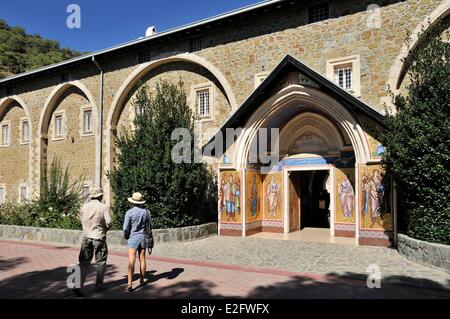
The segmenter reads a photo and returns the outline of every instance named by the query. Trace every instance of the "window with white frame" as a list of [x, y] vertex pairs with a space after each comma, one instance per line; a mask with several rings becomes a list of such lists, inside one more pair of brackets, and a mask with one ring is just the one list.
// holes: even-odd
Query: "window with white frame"
[[6, 197], [5, 199], [6, 192], [5, 188], [2, 186], [0, 186], [0, 205], [5, 203]]
[[22, 185], [21, 184], [20, 189], [19, 199], [21, 203], [26, 202], [28, 199], [28, 187], [26, 185]]
[[352, 56], [335, 59], [328, 60], [326, 70], [327, 68], [327, 77], [337, 85], [343, 89], [356, 96], [361, 98], [361, 82], [360, 59], [359, 55], [357, 56]]
[[210, 115], [210, 91], [211, 90], [207, 89], [196, 90], [196, 107], [198, 114], [201, 118], [209, 117]]
[[5, 123], [1, 125], [1, 142], [3, 146], [7, 146], [10, 145], [10, 125], [9, 123]]
[[83, 188], [83, 202], [85, 203], [89, 202], [90, 198], [90, 187], [88, 185], [84, 185]]
[[353, 86], [352, 85], [353, 73], [352, 66], [353, 65], [349, 64], [348, 65], [344, 65], [336, 66], [334, 71], [335, 75], [335, 83], [339, 85], [342, 88], [348, 91], [352, 90]]
[[54, 118], [55, 124], [54, 126], [55, 130], [55, 134], [54, 134], [56, 138], [60, 138], [64, 136], [63, 116], [62, 114], [56, 114]]
[[83, 134], [89, 134], [93, 133], [93, 114], [92, 109], [87, 109], [83, 111]]
[[29, 124], [28, 120], [23, 120], [21, 123], [21, 139], [22, 143], [28, 143], [30, 140], [30, 131]]

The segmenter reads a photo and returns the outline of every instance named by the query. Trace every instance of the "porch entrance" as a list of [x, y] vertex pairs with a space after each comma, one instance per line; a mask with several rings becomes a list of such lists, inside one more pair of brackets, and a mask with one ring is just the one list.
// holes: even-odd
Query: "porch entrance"
[[313, 170], [309, 171], [289, 171], [289, 228], [290, 232], [300, 231], [306, 228], [325, 229], [330, 229], [331, 218], [330, 213], [330, 195], [326, 187], [330, 174], [329, 170]]

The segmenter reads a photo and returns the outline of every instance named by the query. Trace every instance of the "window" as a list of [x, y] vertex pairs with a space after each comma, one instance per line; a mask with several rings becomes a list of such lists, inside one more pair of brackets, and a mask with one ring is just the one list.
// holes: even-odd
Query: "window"
[[63, 137], [64, 133], [63, 122], [63, 115], [61, 114], [57, 115], [55, 115], [55, 137]]
[[139, 53], [139, 63], [145, 63], [151, 61], [152, 55], [151, 57], [151, 52], [150, 50], [146, 50]]
[[1, 125], [1, 134], [2, 132], [1, 141], [3, 146], [9, 146], [10, 144], [10, 127], [9, 123], [6, 123]]
[[352, 56], [341, 58], [329, 60], [328, 59], [326, 69], [328, 79], [332, 81], [337, 85], [357, 97], [361, 97], [360, 63], [360, 59], [359, 55], [357, 56]]
[[93, 116], [92, 109], [88, 109], [83, 111], [83, 134], [88, 134], [93, 133]]
[[209, 117], [210, 113], [210, 93], [209, 89], [201, 89], [203, 90], [198, 90], [196, 93], [196, 101], [197, 111], [200, 117]]
[[84, 186], [83, 187], [83, 202], [85, 203], [89, 202], [90, 198], [90, 187], [86, 185]]
[[335, 67], [335, 83], [339, 85], [342, 88], [349, 91], [352, 90], [352, 80], [353, 74], [352, 69], [352, 65], [342, 65], [344, 66], [339, 66]]
[[313, 6], [312, 5], [309, 9], [309, 23], [313, 23], [329, 19], [329, 3], [323, 3]]
[[198, 38], [194, 38], [190, 39], [190, 52], [194, 52], [199, 51], [203, 49], [203, 41], [201, 37], [196, 37]]
[[21, 142], [24, 143], [28, 143], [30, 139], [30, 133], [29, 124], [28, 120], [23, 120], [21, 123]]
[[21, 185], [20, 190], [20, 197], [19, 199], [21, 203], [26, 202], [28, 199], [28, 187], [25, 185]]
[[5, 189], [4, 187], [0, 187], [0, 205], [5, 203]]

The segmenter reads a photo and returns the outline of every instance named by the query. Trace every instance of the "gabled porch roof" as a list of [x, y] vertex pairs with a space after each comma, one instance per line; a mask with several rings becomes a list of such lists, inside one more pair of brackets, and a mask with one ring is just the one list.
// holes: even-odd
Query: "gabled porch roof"
[[204, 148], [214, 141], [221, 131], [224, 137], [227, 128], [235, 128], [242, 127], [251, 116], [256, 109], [269, 98], [273, 92], [285, 77], [292, 72], [298, 72], [314, 83], [320, 90], [334, 98], [348, 109], [352, 113], [356, 113], [360, 112], [366, 115], [381, 127], [385, 127], [383, 114], [379, 112], [323, 76], [295, 58], [289, 55], [287, 55], [274, 70], [248, 98], [230, 117], [221, 127], [217, 133], [205, 144]]

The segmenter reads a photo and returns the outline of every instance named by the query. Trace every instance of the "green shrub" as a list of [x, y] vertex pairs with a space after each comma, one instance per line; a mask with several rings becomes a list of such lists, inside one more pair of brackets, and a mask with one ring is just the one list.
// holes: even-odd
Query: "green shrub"
[[33, 212], [32, 204], [16, 204], [8, 202], [0, 206], [0, 224], [8, 225], [29, 226], [33, 226], [34, 224], [35, 216]]
[[69, 168], [62, 169], [60, 158], [56, 158], [52, 162], [48, 171], [45, 168], [41, 180], [41, 188], [39, 197], [32, 203], [34, 211], [38, 217], [34, 222], [41, 227], [46, 227], [68, 229], [80, 229], [81, 225], [79, 218], [79, 212], [82, 201], [82, 190], [83, 180], [81, 177], [76, 179], [74, 182], [70, 182]]
[[71, 184], [69, 176], [69, 169], [62, 170], [60, 160], [56, 158], [51, 164], [49, 172], [45, 169], [41, 182], [41, 192], [38, 198], [23, 204], [6, 203], [0, 206], [0, 224], [49, 228], [72, 229], [81, 229], [81, 223], [79, 219], [79, 211], [82, 199], [82, 179], [80, 178]]
[[408, 236], [422, 240], [446, 244], [450, 244], [450, 64], [450, 43], [442, 40], [442, 35], [449, 25], [438, 24], [422, 32], [419, 38], [418, 46], [413, 50], [405, 61], [411, 81], [409, 86], [407, 96], [396, 96], [394, 103], [398, 112], [394, 114], [388, 114], [386, 118], [387, 130], [382, 134], [381, 141], [387, 148], [383, 159], [388, 172], [397, 182], [399, 186], [398, 197], [401, 210], [398, 217], [403, 218]]
[[[190, 108], [187, 103], [186, 96], [181, 82], [177, 85], [161, 81], [157, 86], [155, 94], [151, 96], [148, 91], [148, 87], [144, 85], [138, 91], [133, 104], [136, 110], [135, 130], [132, 134], [125, 132], [117, 139], [118, 157], [117, 168], [110, 172], [109, 176], [114, 194], [114, 227], [121, 227], [125, 212], [131, 207], [127, 199], [134, 192], [140, 191], [147, 201], [147, 207], [151, 211], [155, 228], [180, 227], [198, 224], [210, 219], [211, 214], [209, 210], [214, 193], [213, 174], [208, 171], [206, 164], [202, 163], [185, 163], [177, 164], [172, 161], [171, 154], [172, 149], [179, 142], [171, 140], [172, 132], [177, 128], [187, 128], [194, 137], [194, 117]], [[196, 141], [191, 141], [191, 159], [197, 149]]]

